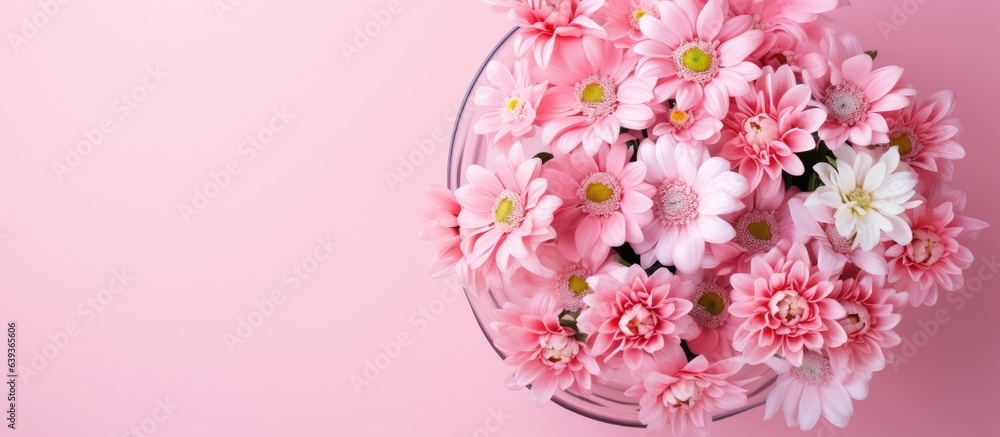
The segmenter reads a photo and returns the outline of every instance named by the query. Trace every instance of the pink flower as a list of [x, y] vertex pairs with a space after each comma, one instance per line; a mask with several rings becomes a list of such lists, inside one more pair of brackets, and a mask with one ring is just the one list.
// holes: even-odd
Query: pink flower
[[766, 255], [754, 258], [751, 262], [751, 274], [732, 274], [731, 281], [733, 286], [731, 314], [743, 320], [734, 339], [734, 348], [742, 352], [749, 364], [759, 364], [778, 354], [796, 366], [801, 365], [806, 348], [816, 350], [825, 346], [834, 347], [841, 345], [847, 340], [845, 329], [836, 321], [847, 315], [842, 305], [829, 297], [835, 288], [829, 272], [822, 271], [811, 264], [805, 247], [797, 243], [784, 255], [778, 248]]
[[887, 363], [883, 350], [900, 345], [901, 339], [893, 330], [903, 318], [899, 313], [907, 298], [906, 293], [898, 293], [891, 288], [885, 287], [885, 276], [862, 275], [857, 278], [849, 278], [837, 283], [830, 297], [839, 301], [845, 308], [848, 315], [838, 321], [846, 331], [848, 339], [842, 346], [828, 348], [831, 364], [836, 368], [844, 368], [854, 371], [858, 370], [877, 371], [882, 370]]
[[807, 35], [801, 24], [809, 23], [815, 21], [818, 15], [835, 9], [839, 2], [835, 0], [729, 0], [732, 12], [736, 15], [746, 15], [754, 17], [754, 28], [759, 29], [764, 32], [764, 39], [759, 49], [752, 57], [757, 59], [764, 53], [792, 49], [797, 42], [807, 40]]
[[502, 153], [507, 153], [510, 147], [515, 141], [532, 133], [537, 109], [547, 88], [547, 83], [531, 84], [526, 62], [518, 61], [514, 64], [515, 75], [502, 63], [492, 60], [486, 65], [485, 75], [495, 87], [481, 86], [475, 96], [475, 104], [487, 111], [474, 126], [475, 134], [487, 135], [491, 144], [500, 149]]
[[622, 265], [615, 262], [608, 251], [601, 257], [567, 258], [555, 244], [543, 244], [536, 250], [541, 264], [546, 270], [551, 270], [553, 274], [539, 275], [524, 269], [520, 269], [512, 275], [510, 286], [511, 290], [527, 297], [543, 294], [549, 294], [553, 296], [569, 311], [580, 311], [586, 307], [583, 298], [593, 293], [595, 289], [587, 282], [594, 276], [606, 273]]
[[588, 307], [579, 317], [579, 327], [593, 337], [593, 355], [607, 354], [605, 362], [622, 351], [625, 364], [632, 369], [638, 369], [647, 355], [669, 348], [673, 354], [680, 350], [680, 337], [696, 329], [689, 315], [693, 304], [687, 299], [693, 291], [693, 284], [674, 276], [667, 269], [660, 269], [649, 276], [637, 264], [627, 268], [617, 269], [613, 274], [600, 276], [596, 281], [596, 292], [583, 298]]
[[746, 207], [723, 218], [733, 225], [736, 235], [734, 239], [727, 243], [719, 245], [712, 245], [711, 256], [726, 265], [719, 267], [721, 274], [732, 273], [733, 268], [744, 273], [749, 271], [749, 263], [757, 255], [767, 253], [779, 245], [786, 250], [794, 243], [803, 243], [806, 239], [796, 227], [786, 206], [788, 200], [799, 191], [794, 187], [787, 191], [781, 178], [775, 181], [768, 179], [765, 184], [761, 184], [745, 199]]
[[825, 110], [812, 107], [810, 88], [806, 85], [796, 83], [795, 75], [790, 67], [782, 66], [775, 71], [765, 66], [762, 77], [756, 81], [754, 92], [736, 98], [736, 105], [724, 123], [736, 136], [722, 147], [721, 155], [737, 164], [739, 171], [749, 182], [751, 189], [755, 188], [764, 177], [773, 180], [780, 180], [783, 172], [797, 176], [803, 174], [805, 168], [796, 153], [812, 150], [818, 146], [812, 135], [823, 123], [827, 116]]
[[680, 96], [675, 101], [674, 107], [670, 108], [665, 115], [665, 121], [656, 124], [652, 131], [653, 137], [669, 136], [676, 142], [689, 147], [699, 147], [714, 144], [721, 138], [720, 132], [723, 127], [722, 121], [708, 114], [701, 105], [699, 100], [689, 100], [694, 96]]
[[658, 0], [607, 0], [598, 15], [603, 27], [607, 32], [607, 39], [615, 42], [618, 47], [631, 48], [639, 41], [644, 40], [639, 24], [640, 20], [645, 17], [659, 18]]
[[537, 64], [543, 69], [547, 67], [554, 53], [564, 50], [561, 45], [566, 41], [586, 37], [605, 38], [608, 34], [591, 18], [603, 5], [606, 0], [482, 0], [492, 6], [495, 11], [508, 13], [508, 19], [521, 28], [514, 39], [514, 52], [519, 57], [524, 56], [530, 48]]
[[843, 271], [845, 266], [849, 263], [872, 275], [888, 275], [888, 266], [885, 256], [885, 243], [878, 243], [870, 251], [854, 246], [852, 238], [842, 236], [836, 227], [834, 211], [822, 205], [817, 205], [807, 208], [804, 204], [804, 200], [810, 193], [802, 193], [788, 201], [788, 207], [793, 221], [799, 232], [811, 239], [808, 244], [816, 258], [818, 267], [823, 271], [838, 272]]
[[741, 358], [733, 358], [712, 363], [701, 355], [688, 363], [683, 354], [678, 357], [662, 357], [658, 355], [652, 362], [651, 368], [643, 374], [641, 382], [626, 391], [626, 395], [640, 396], [639, 420], [647, 425], [647, 433], [656, 433], [666, 428], [669, 423], [674, 436], [693, 435], [704, 437], [710, 434], [713, 414], [742, 407], [747, 403], [746, 391], [740, 384], [729, 380], [744, 366]]
[[915, 306], [936, 304], [940, 290], [949, 291], [959, 290], [964, 284], [963, 270], [970, 268], [974, 259], [971, 251], [959, 241], [960, 237], [970, 235], [988, 226], [984, 222], [956, 214], [965, 208], [965, 196], [959, 191], [949, 191], [939, 184], [932, 189], [927, 201], [907, 213], [904, 218], [913, 230], [913, 239], [907, 244], [893, 244], [887, 249], [885, 254], [889, 261], [889, 280], [897, 288], [909, 292], [909, 303]]
[[429, 204], [429, 208], [424, 210], [421, 217], [429, 226], [419, 234], [420, 238], [434, 247], [436, 252], [432, 261], [430, 274], [432, 278], [441, 278], [455, 273], [456, 264], [463, 256], [460, 246], [461, 241], [457, 219], [461, 209], [453, 193], [446, 188], [438, 185], [432, 185], [425, 191], [425, 196]]
[[456, 197], [462, 209], [458, 216], [458, 223], [465, 237], [461, 246], [469, 267], [486, 276], [488, 287], [500, 287], [513, 259], [526, 268], [540, 274], [547, 273], [538, 262], [535, 250], [540, 244], [556, 237], [551, 225], [554, 212], [562, 202], [557, 196], [544, 194], [549, 182], [539, 177], [541, 160], [532, 158], [525, 160], [520, 144], [514, 144], [508, 156], [497, 156], [494, 173], [474, 164], [467, 171], [468, 182], [456, 190]]
[[556, 211], [553, 225], [560, 236], [559, 243], [566, 253], [573, 257], [582, 258], [592, 254], [600, 258], [606, 258], [610, 249], [624, 244], [641, 242], [643, 238], [642, 227], [647, 225], [653, 218], [651, 197], [656, 191], [655, 187], [644, 182], [646, 174], [646, 164], [639, 162], [629, 162], [629, 149], [623, 144], [617, 144], [611, 147], [602, 147], [594, 157], [581, 150], [557, 157], [548, 163], [543, 170], [543, 176], [550, 181], [550, 192], [562, 198], [562, 206]]
[[955, 108], [955, 94], [950, 91], [943, 91], [934, 94], [925, 102], [918, 106], [914, 105], [908, 107], [888, 119], [888, 143], [882, 145], [888, 147], [897, 147], [901, 156], [901, 160], [908, 163], [918, 171], [922, 177], [941, 178], [951, 180], [953, 173], [953, 161], [964, 158], [966, 150], [957, 142], [959, 134], [964, 130], [964, 124], [956, 118], [951, 118]]
[[772, 418], [781, 409], [789, 427], [798, 427], [804, 431], [812, 429], [821, 416], [837, 427], [846, 427], [853, 412], [853, 399], [860, 400], [867, 398], [872, 373], [868, 371], [841, 369], [832, 367], [829, 359], [819, 352], [810, 350], [805, 352], [801, 365], [796, 367], [784, 360], [772, 359], [767, 363], [779, 373], [777, 381], [766, 399], [765, 420]]
[[588, 154], [593, 155], [604, 145], [617, 143], [622, 128], [641, 130], [651, 126], [655, 118], [654, 106], [651, 102], [656, 79], [650, 76], [635, 75], [635, 67], [638, 57], [605, 41], [581, 40], [564, 46], [562, 55], [553, 61], [549, 68], [539, 73], [553, 85], [546, 93], [538, 113], [542, 121], [542, 140], [563, 153], [569, 153], [581, 144]]
[[741, 321], [729, 314], [729, 308], [732, 303], [731, 296], [731, 288], [728, 277], [718, 276], [706, 270], [692, 275], [682, 274], [678, 276], [696, 284], [693, 293], [689, 299], [694, 304], [689, 314], [698, 326], [698, 331], [696, 335], [689, 335], [686, 342], [690, 350], [696, 354], [703, 355], [713, 361], [733, 357], [732, 340]]
[[736, 234], [732, 226], [719, 216], [737, 211], [744, 206], [739, 200], [747, 191], [746, 179], [730, 170], [730, 163], [721, 157], [710, 157], [704, 148], [690, 148], [677, 145], [670, 137], [659, 137], [656, 143], [646, 140], [639, 147], [639, 161], [647, 165], [646, 181], [658, 188], [652, 202], [654, 218], [643, 230], [644, 240], [632, 246], [640, 256], [641, 264], [648, 269], [656, 260], [665, 265], [671, 265], [683, 272], [692, 272], [700, 267], [705, 257], [706, 243], [722, 244], [731, 240]]
[[530, 384], [534, 402], [540, 406], [546, 404], [557, 390], [590, 390], [592, 375], [600, 374], [600, 369], [585, 342], [578, 340], [578, 332], [563, 325], [560, 319], [561, 308], [551, 296], [543, 294], [532, 299], [524, 309], [508, 302], [496, 312], [497, 320], [491, 326], [497, 332], [496, 345], [506, 356], [505, 363], [516, 368], [513, 378], [514, 385], [522, 387]]
[[649, 18], [640, 21], [641, 32], [650, 39], [639, 42], [633, 50], [644, 57], [639, 70], [651, 72], [662, 80], [656, 91], [659, 102], [673, 97], [691, 101], [702, 101], [708, 113], [719, 119], [724, 118], [728, 110], [730, 97], [743, 95], [752, 91], [748, 83], [758, 78], [761, 73], [761, 68], [745, 59], [758, 48], [763, 39], [763, 33], [752, 28], [754, 19], [749, 16], [727, 18], [723, 0], [709, 0], [704, 6], [697, 0], [660, 1], [659, 19]]
[[854, 146], [865, 146], [890, 142], [888, 135], [889, 129], [884, 114], [904, 108], [911, 102], [907, 96], [912, 96], [915, 92], [909, 88], [898, 87], [897, 84], [903, 73], [903, 69], [897, 66], [883, 67], [873, 71], [873, 59], [867, 54], [859, 54], [845, 60], [842, 64], [829, 63], [826, 74], [815, 78], [808, 70], [803, 72], [804, 81], [812, 88], [814, 98], [827, 110], [828, 118], [818, 131], [820, 139], [824, 141], [830, 149], [836, 149], [849, 140]]

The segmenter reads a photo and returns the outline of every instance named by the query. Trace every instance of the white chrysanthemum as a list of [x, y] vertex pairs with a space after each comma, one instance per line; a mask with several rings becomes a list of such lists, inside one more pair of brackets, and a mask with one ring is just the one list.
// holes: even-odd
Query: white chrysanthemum
[[876, 160], [870, 154], [857, 152], [851, 147], [840, 147], [834, 152], [836, 156], [836, 167], [826, 163], [817, 164], [814, 168], [824, 185], [811, 194], [806, 202], [807, 206], [823, 205], [835, 209], [834, 217], [836, 228], [843, 237], [853, 239], [852, 245], [869, 252], [879, 243], [882, 233], [900, 244], [908, 244], [912, 239], [911, 228], [901, 216], [904, 211], [920, 204], [920, 200], [911, 200], [915, 194], [914, 188], [918, 182], [916, 175], [900, 162], [900, 156], [896, 148], [890, 148]]

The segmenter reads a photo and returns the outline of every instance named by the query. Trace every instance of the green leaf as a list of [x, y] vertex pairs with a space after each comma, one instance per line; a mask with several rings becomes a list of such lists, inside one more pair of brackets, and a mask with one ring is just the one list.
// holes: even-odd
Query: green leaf
[[550, 153], [546, 152], [540, 152], [533, 157], [541, 160], [543, 164], [554, 158], [554, 155]]
[[813, 173], [809, 180], [806, 191], [810, 192], [815, 191], [818, 187], [822, 185], [821, 181], [819, 178], [817, 173]]
[[878, 50], [871, 50], [869, 51], [865, 51], [865, 53], [869, 55], [872, 59], [873, 60], [875, 60], [878, 54]]

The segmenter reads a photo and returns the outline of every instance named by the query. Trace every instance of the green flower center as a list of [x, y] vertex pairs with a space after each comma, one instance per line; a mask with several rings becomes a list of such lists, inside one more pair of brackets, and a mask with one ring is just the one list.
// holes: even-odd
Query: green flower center
[[500, 200], [500, 201], [494, 212], [494, 216], [497, 223], [508, 223], [510, 219], [511, 212], [513, 211], [514, 205], [513, 201], [508, 198]]
[[753, 222], [748, 225], [747, 229], [751, 236], [759, 240], [766, 241], [771, 240], [772, 235], [770, 227], [768, 223], [764, 221], [757, 222]]
[[713, 57], [698, 47], [693, 47], [684, 52], [682, 59], [683, 65], [692, 71], [697, 73], [701, 73], [710, 70], [712, 63]]
[[586, 281], [578, 275], [572, 275], [568, 281], [568, 288], [572, 291], [578, 296], [583, 296], [590, 288]]
[[603, 183], [594, 182], [596, 183], [590, 183], [586, 190], [586, 196], [589, 201], [596, 203], [602, 203], [611, 199], [614, 194], [614, 190]]
[[604, 88], [598, 84], [590, 84], [585, 87], [582, 93], [581, 101], [588, 103], [598, 103], [602, 102], [604, 98], [605, 92]]
[[722, 296], [714, 292], [705, 292], [698, 301], [698, 305], [704, 308], [707, 312], [713, 316], [719, 316], [724, 310], [725, 304]]
[[898, 152], [900, 156], [905, 156], [913, 151], [913, 145], [908, 135], [904, 133], [891, 139], [889, 143], [890, 147], [894, 146], [898, 148]]

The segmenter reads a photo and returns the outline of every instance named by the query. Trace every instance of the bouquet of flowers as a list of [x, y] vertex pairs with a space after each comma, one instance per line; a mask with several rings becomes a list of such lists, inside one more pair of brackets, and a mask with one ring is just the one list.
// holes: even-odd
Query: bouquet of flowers
[[504, 302], [494, 317], [494, 344], [514, 369], [510, 385], [531, 388], [532, 399], [543, 405], [560, 389], [586, 397], [594, 385], [622, 375], [634, 382], [625, 394], [637, 400], [636, 418], [650, 430], [707, 435], [714, 414], [747, 404], [746, 381], [737, 375], [745, 366], [767, 366], [778, 375], [766, 399], [765, 419], [781, 413], [789, 426], [809, 430], [822, 418], [844, 428], [853, 412], [853, 401], [865, 399], [872, 375], [886, 366], [887, 350], [902, 342], [895, 330], [905, 306], [935, 305], [940, 294], [958, 290], [974, 257], [963, 244], [987, 224], [962, 215], [966, 202], [963, 192], [949, 187], [954, 161], [966, 155], [958, 140], [964, 125], [953, 117], [955, 94], [941, 91], [922, 99], [906, 82], [900, 66], [878, 66], [877, 55], [822, 15], [838, 6], [838, 0], [483, 0], [519, 26], [513, 39], [513, 62], [489, 61], [483, 71], [489, 83], [472, 91], [474, 104], [484, 112], [473, 128], [496, 152], [492, 168], [471, 165], [460, 188], [431, 187], [425, 239], [438, 248], [431, 275], [439, 277], [456, 273], [470, 294], [501, 290], [520, 299]]

